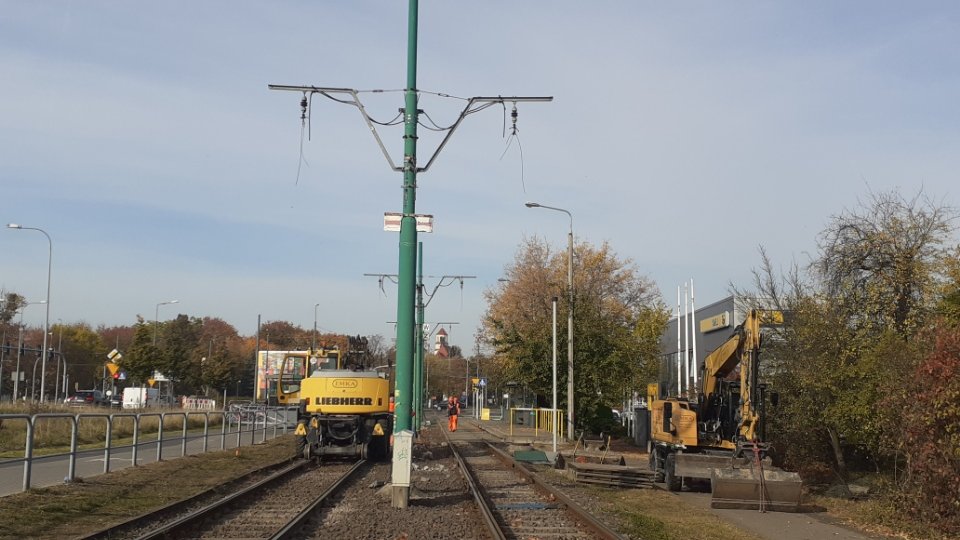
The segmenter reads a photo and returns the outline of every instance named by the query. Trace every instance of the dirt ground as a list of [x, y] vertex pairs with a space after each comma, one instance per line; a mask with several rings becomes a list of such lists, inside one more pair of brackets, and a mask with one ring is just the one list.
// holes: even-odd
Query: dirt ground
[[[708, 510], [722, 519], [738, 527], [770, 540], [822, 540], [826, 538], [842, 540], [877, 540], [893, 538], [859, 531], [841, 523], [823, 508], [806, 506], [801, 513], [768, 512], [762, 513], [752, 510], [710, 509], [710, 494], [708, 490], [691, 490], [685, 487], [683, 491], [671, 494], [689, 505]], [[607, 457], [617, 461], [621, 456], [628, 466], [647, 467], [649, 456], [644, 450], [634, 446], [630, 440], [619, 439], [611, 441]], [[603, 452], [594, 446], [577, 452], [599, 455]], [[659, 484], [665, 490], [665, 485]]]

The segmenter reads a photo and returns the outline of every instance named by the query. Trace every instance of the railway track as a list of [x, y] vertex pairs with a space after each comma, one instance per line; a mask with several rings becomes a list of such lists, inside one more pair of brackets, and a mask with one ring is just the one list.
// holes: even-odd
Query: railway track
[[480, 430], [463, 422], [455, 435], [445, 433], [491, 535], [497, 539], [617, 539], [621, 537], [559, 491], [543, 482], [510, 456], [487, 441]]
[[[351, 464], [329, 464], [319, 467], [308, 461], [297, 461], [262, 480], [203, 507], [191, 510], [173, 519], [165, 515], [155, 517], [151, 514], [137, 519], [138, 523], [151, 523], [133, 531], [128, 524], [122, 524], [87, 538], [136, 538], [140, 540], [194, 538], [257, 538], [282, 539], [291, 538], [326, 499], [351, 477], [366, 468], [367, 462], [362, 460]], [[311, 498], [303, 494], [319, 494]]]

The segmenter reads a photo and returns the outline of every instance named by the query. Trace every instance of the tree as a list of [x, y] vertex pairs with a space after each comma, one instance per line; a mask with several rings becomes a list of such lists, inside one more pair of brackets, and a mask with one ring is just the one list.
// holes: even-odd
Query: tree
[[142, 316], [138, 315], [134, 330], [133, 340], [128, 352], [121, 360], [119, 364], [121, 368], [125, 370], [129, 379], [134, 383], [144, 384], [153, 374], [158, 367], [158, 361], [159, 355], [157, 347], [153, 344], [154, 331], [152, 326], [145, 321]]
[[199, 372], [198, 383], [204, 396], [208, 396], [212, 393], [219, 393], [219, 389], [227, 387], [231, 381], [237, 380], [237, 375], [242, 374], [242, 365], [248, 355], [242, 340], [233, 326], [218, 318], [205, 317], [202, 321], [197, 345], [198, 351], [194, 356], [200, 355], [199, 365], [192, 368]]
[[0, 324], [5, 325], [11, 322], [16, 313], [25, 305], [26, 299], [22, 296], [16, 293], [11, 292], [3, 295], [2, 299], [0, 299]]
[[[639, 274], [632, 261], [619, 259], [606, 242], [597, 248], [584, 242], [575, 246], [574, 292], [575, 390], [576, 418], [600, 404], [608, 406], [619, 402], [623, 394], [646, 383], [640, 379], [659, 359], [659, 337], [667, 318], [666, 311], [652, 282]], [[570, 309], [567, 291], [567, 269], [566, 252], [553, 253], [544, 241], [534, 238], [524, 240], [512, 264], [505, 269], [506, 283], [485, 292], [488, 308], [483, 323], [483, 331], [494, 348], [494, 361], [500, 364], [505, 376], [544, 396], [552, 394], [552, 299], [556, 296], [558, 303], [558, 359], [566, 359], [566, 312]], [[558, 387], [565, 388], [567, 370], [562, 368], [558, 370]]]
[[922, 326], [925, 317], [933, 306], [933, 299], [942, 279], [943, 262], [946, 254], [945, 242], [950, 238], [954, 210], [925, 196], [921, 191], [908, 200], [896, 190], [884, 193], [869, 193], [867, 201], [860, 203], [859, 207], [835, 216], [821, 234], [819, 242], [820, 255], [814, 266], [825, 293], [842, 302], [851, 315], [857, 314], [857, 326], [880, 331], [891, 329], [904, 337], [910, 335]]
[[186, 384], [188, 389], [196, 388], [202, 385], [201, 355], [199, 346], [201, 341], [202, 321], [197, 318], [191, 318], [184, 314], [179, 314], [175, 319], [164, 324], [161, 339], [158, 343], [160, 347], [160, 354], [157, 369], [169, 379]]
[[901, 449], [907, 451], [908, 458], [902, 484], [904, 488], [897, 505], [946, 535], [954, 537], [960, 533], [960, 513], [958, 509], [960, 496], [960, 431], [960, 327], [953, 324], [935, 324], [924, 334], [924, 340], [932, 344], [931, 350], [907, 377], [900, 393], [892, 395], [884, 404], [896, 410], [903, 410], [903, 417], [897, 435], [902, 437]]
[[310, 347], [312, 342], [312, 330], [308, 332], [302, 328], [285, 321], [271, 321], [261, 325], [260, 332], [261, 339], [268, 344], [271, 350], [295, 350], [306, 349]]
[[839, 477], [847, 478], [846, 449], [857, 448], [875, 463], [891, 457], [897, 445], [891, 445], [884, 426], [898, 423], [899, 410], [880, 407], [883, 398], [896, 390], [905, 373], [911, 372], [923, 353], [923, 342], [915, 339], [941, 299], [949, 267], [945, 243], [952, 231], [953, 210], [919, 194], [908, 200], [894, 191], [872, 195], [856, 209], [833, 217], [820, 236], [820, 251], [804, 272], [795, 263], [785, 275], [778, 275], [761, 247], [762, 267], [754, 273], [755, 296], [788, 313], [788, 324], [772, 339], [766, 340], [764, 358], [770, 361], [773, 384], [785, 397], [774, 419], [781, 447], [794, 466], [801, 467], [830, 461]]

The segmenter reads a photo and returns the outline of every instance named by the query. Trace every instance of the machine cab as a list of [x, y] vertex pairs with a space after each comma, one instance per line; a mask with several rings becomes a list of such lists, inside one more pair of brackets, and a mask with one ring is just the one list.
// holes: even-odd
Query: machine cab
[[286, 354], [281, 365], [280, 375], [277, 380], [277, 404], [290, 406], [299, 405], [300, 400], [301, 380], [317, 372], [338, 369], [340, 365], [340, 351], [336, 348], [331, 349], [321, 349], [314, 351], [306, 351]]

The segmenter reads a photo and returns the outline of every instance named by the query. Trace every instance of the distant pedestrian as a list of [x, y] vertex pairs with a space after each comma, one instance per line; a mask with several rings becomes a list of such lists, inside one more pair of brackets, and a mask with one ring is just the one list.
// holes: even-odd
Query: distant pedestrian
[[457, 430], [458, 417], [460, 410], [460, 405], [458, 400], [455, 396], [450, 396], [448, 404], [448, 427], [449, 431], [454, 432]]

